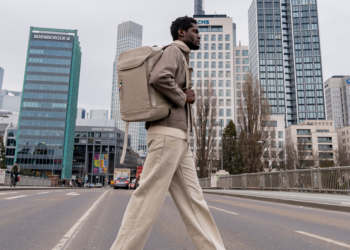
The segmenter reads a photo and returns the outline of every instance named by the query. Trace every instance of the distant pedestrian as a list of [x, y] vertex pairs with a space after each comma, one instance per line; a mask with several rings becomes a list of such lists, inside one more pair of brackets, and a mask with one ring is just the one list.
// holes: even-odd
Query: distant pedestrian
[[73, 182], [71, 177], [70, 182], [70, 187], [74, 186], [73, 185]]
[[62, 187], [65, 187], [66, 181], [65, 177], [62, 181]]

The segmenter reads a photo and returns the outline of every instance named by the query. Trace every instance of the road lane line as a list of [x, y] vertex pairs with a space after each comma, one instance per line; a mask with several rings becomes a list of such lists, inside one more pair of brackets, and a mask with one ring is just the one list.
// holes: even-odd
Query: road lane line
[[56, 246], [53, 250], [63, 250], [67, 248], [71, 240], [79, 230], [83, 224], [87, 219], [92, 212], [97, 206], [98, 204], [102, 199], [110, 190], [107, 190], [100, 196], [98, 200], [95, 201], [95, 202], [86, 212], [74, 225], [64, 236]]
[[0, 193], [0, 195], [12, 194], [17, 193], [19, 192], [7, 192], [5, 193]]
[[50, 192], [40, 192], [42, 193], [37, 193], [40, 194], [45, 194]]
[[232, 214], [237, 215], [238, 215], [240, 214], [229, 211], [214, 207], [210, 206], [207, 207], [211, 208], [221, 211]]
[[331, 243], [341, 246], [345, 247], [349, 249], [350, 249], [350, 245], [348, 244], [337, 241], [335, 241], [331, 239], [322, 237], [317, 235], [311, 234], [301, 231], [294, 231], [297, 233], [305, 235], [311, 237], [325, 241]]
[[25, 197], [29, 195], [22, 195], [20, 196], [10, 197], [4, 199], [15, 199]]

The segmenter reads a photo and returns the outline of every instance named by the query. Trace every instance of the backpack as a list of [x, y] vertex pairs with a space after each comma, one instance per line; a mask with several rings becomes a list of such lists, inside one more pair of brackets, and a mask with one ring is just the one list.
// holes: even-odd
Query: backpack
[[[150, 83], [150, 73], [161, 57], [163, 52], [169, 45], [162, 48], [155, 46], [151, 47], [147, 46], [142, 47], [122, 52], [119, 56], [117, 65], [119, 89], [120, 113], [122, 120], [126, 122], [125, 129], [125, 133], [123, 150], [120, 162], [122, 165], [124, 162], [128, 140], [129, 122], [145, 122], [154, 121], [166, 118], [169, 114], [172, 103], [169, 99], [153, 87]], [[185, 63], [186, 77], [186, 88], [192, 87], [191, 78], [192, 69], [187, 63], [182, 53], [183, 59]], [[189, 141], [189, 119], [190, 105], [187, 104], [188, 136], [188, 143]]]
[[13, 172], [16, 173], [18, 172], [18, 166], [16, 164], [13, 169]]
[[125, 157], [127, 147], [129, 126], [129, 122], [145, 122], [154, 121], [166, 118], [169, 114], [172, 103], [169, 99], [154, 88], [150, 83], [150, 73], [161, 57], [163, 52], [168, 46], [162, 48], [154, 46], [154, 47], [146, 46], [122, 52], [119, 56], [117, 65], [119, 89], [120, 113], [121, 119], [126, 122], [125, 129], [125, 134], [123, 151], [120, 162], [123, 164]]

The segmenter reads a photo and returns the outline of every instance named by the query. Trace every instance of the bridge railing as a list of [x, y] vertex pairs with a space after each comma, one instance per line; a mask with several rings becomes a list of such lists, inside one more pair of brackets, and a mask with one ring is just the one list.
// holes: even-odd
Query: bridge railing
[[[305, 169], [291, 170], [271, 172], [267, 172], [248, 174], [220, 176], [218, 183], [218, 187], [222, 189], [243, 189], [266, 190], [286, 190], [284, 191], [293, 190], [319, 192], [350, 192], [350, 166], [348, 167], [339, 167], [325, 168]], [[210, 178], [199, 179], [200, 186], [203, 188], [211, 188], [211, 183]]]

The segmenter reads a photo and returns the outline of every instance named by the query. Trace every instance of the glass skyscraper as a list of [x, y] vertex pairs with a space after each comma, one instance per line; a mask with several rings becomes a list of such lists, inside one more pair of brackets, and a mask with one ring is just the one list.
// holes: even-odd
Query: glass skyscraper
[[325, 111], [322, 67], [318, 13], [318, 6], [316, 0], [253, 0], [249, 12], [249, 39], [250, 61], [251, 71], [254, 77], [258, 77], [262, 86], [266, 93], [271, 107], [271, 111], [272, 115], [284, 115], [286, 126], [293, 124], [298, 124], [306, 120], [325, 120]]
[[71, 178], [72, 168], [75, 126], [77, 111], [77, 106], [81, 61], [82, 54], [77, 30], [69, 30], [31, 27], [30, 30], [22, 97], [17, 137], [16, 153], [15, 157], [22, 168], [29, 168], [43, 172], [49, 172], [53, 169], [55, 174], [61, 174], [61, 178]]
[[204, 0], [194, 0], [194, 15], [205, 15], [204, 4]]
[[[118, 25], [117, 41], [117, 45], [115, 58], [113, 66], [113, 80], [111, 102], [111, 119], [115, 119], [117, 123], [118, 129], [125, 131], [125, 122], [123, 122], [120, 116], [119, 88], [118, 81], [117, 68], [117, 64], [120, 53], [124, 51], [137, 48], [142, 46], [142, 35], [143, 27], [140, 25], [131, 21], [127, 21], [129, 22], [124, 22]], [[135, 152], [147, 151], [145, 134], [146, 134], [145, 124], [142, 121], [137, 123], [130, 123], [129, 131], [129, 135], [131, 135], [131, 146]]]

